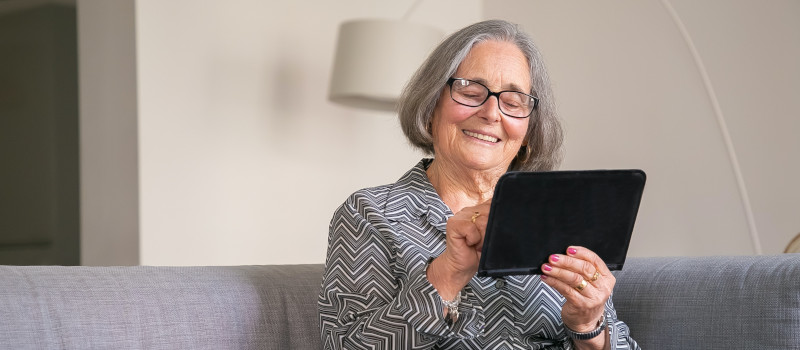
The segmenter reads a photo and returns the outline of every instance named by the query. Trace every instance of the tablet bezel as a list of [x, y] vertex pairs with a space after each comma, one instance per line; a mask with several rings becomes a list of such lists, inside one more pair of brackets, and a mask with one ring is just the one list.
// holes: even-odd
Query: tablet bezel
[[[538, 181], [541, 186], [547, 181], [575, 181], [575, 185], [584, 191], [594, 186], [602, 186], [605, 181], [618, 181], [626, 187], [622, 194], [628, 197], [613, 203], [619, 206], [622, 201], [620, 212], [614, 212], [624, 217], [624, 222], [616, 223], [624, 228], [617, 228], [614, 234], [621, 237], [617, 245], [606, 246], [602, 249], [617, 249], [613, 254], [598, 252], [610, 270], [619, 270], [623, 267], [638, 211], [646, 179], [645, 172], [637, 169], [625, 169], [623, 170], [587, 170], [532, 172], [508, 172], [501, 177], [496, 185], [488, 219], [478, 271], [478, 276], [498, 277], [510, 275], [521, 275], [542, 274], [541, 265], [546, 262], [550, 254], [563, 253], [569, 245], [583, 245], [591, 240], [588, 232], [569, 232], [578, 235], [571, 238], [564, 238], [563, 244], [548, 243], [552, 250], [553, 245], [564, 246], [560, 251], [533, 251], [534, 258], [526, 258], [530, 262], [521, 264], [498, 263], [496, 256], [502, 256], [507, 252], [497, 251], [495, 241], [502, 235], [511, 234], [500, 228], [500, 221], [509, 219], [502, 212], [508, 213], [511, 203], [504, 198], [517, 196], [520, 190], [516, 184], [520, 181]], [[535, 189], [544, 192], [528, 193], [527, 195], [544, 195], [548, 196], [559, 195], [553, 191], [565, 191], [557, 185], [551, 189], [547, 187]], [[591, 205], [607, 205], [615, 199], [592, 197], [591, 201], [601, 201]], [[557, 241], [562, 238], [558, 236], [548, 236], [547, 239]], [[608, 260], [603, 255], [613, 255], [617, 257]], [[509, 191], [516, 191], [517, 194], [508, 195]], [[586, 247], [592, 249], [589, 243]], [[577, 193], [568, 195], [582, 195]], [[548, 191], [555, 193], [544, 193]]]

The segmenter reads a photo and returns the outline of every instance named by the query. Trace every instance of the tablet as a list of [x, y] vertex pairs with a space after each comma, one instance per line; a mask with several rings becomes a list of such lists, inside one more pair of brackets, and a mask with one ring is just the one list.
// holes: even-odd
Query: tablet
[[611, 270], [620, 270], [624, 264], [646, 179], [645, 173], [640, 170], [585, 170], [581, 171], [510, 172], [503, 175], [496, 185], [488, 219], [477, 276], [500, 277], [498, 276], [541, 274], [541, 265], [547, 262], [551, 254], [564, 254], [568, 246], [574, 245], [587, 247], [599, 255]]

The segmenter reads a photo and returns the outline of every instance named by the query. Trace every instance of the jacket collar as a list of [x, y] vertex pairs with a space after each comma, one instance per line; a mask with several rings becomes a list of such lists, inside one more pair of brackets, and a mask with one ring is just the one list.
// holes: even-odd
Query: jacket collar
[[427, 176], [426, 169], [433, 159], [422, 159], [422, 160], [399, 179], [391, 188], [388, 195], [385, 211], [386, 218], [391, 221], [401, 222], [410, 221], [425, 216], [428, 222], [442, 232], [446, 232], [446, 220], [453, 214], [434, 189]]

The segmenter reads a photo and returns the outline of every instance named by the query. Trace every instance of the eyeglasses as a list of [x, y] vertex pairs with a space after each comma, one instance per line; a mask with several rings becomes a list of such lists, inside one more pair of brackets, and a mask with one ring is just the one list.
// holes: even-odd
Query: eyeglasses
[[516, 118], [525, 118], [529, 116], [538, 105], [538, 98], [518, 91], [508, 91], [492, 92], [484, 85], [478, 82], [461, 78], [449, 78], [447, 83], [450, 87], [450, 95], [453, 101], [465, 106], [474, 107], [478, 107], [484, 104], [490, 96], [495, 96], [498, 102], [498, 106], [501, 112], [505, 115]]

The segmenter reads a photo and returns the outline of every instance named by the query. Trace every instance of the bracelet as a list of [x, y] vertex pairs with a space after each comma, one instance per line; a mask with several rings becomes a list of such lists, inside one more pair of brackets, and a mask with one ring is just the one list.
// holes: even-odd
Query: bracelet
[[461, 295], [460, 291], [452, 301], [447, 301], [440, 297], [445, 307], [447, 307], [447, 314], [446, 318], [450, 324], [456, 321], [459, 315], [458, 307], [461, 301]]
[[588, 340], [594, 338], [599, 335], [605, 330], [606, 326], [606, 317], [604, 312], [602, 316], [598, 323], [598, 325], [596, 329], [589, 332], [582, 333], [573, 331], [568, 326], [564, 325], [566, 333], [571, 339], [580, 340]]
[[[445, 318], [446, 322], [450, 325], [456, 321], [459, 315], [458, 308], [461, 301], [461, 292], [459, 291], [453, 300], [449, 301], [445, 300], [439, 294], [439, 297], [443, 304], [447, 309], [447, 314]], [[426, 263], [425, 269], [426, 273], [428, 268], [436, 257], [430, 256]]]

